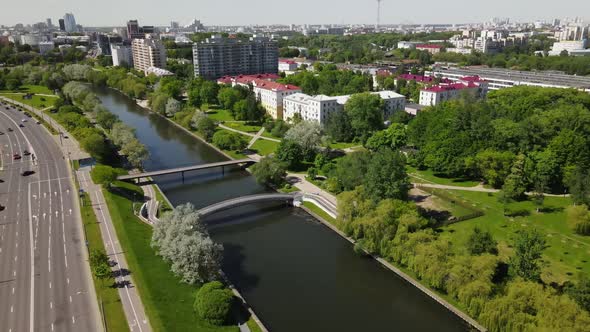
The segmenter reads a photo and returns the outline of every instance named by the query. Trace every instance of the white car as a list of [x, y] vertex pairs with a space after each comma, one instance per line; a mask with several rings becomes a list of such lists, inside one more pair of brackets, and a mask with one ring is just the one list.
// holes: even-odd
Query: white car
[[27, 122], [27, 119], [22, 119], [21, 122]]

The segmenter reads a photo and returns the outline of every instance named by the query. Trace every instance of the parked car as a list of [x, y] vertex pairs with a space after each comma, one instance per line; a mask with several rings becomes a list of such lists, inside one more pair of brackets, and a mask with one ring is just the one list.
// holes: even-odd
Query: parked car
[[4, 132], [0, 132], [0, 135], [4, 135]]
[[10, 132], [14, 131], [13, 130], [13, 129], [9, 127], [8, 130]]
[[24, 126], [21, 122], [21, 124], [19, 124], [19, 127], [24, 128]]
[[20, 121], [23, 122], [27, 122], [27, 119], [24, 118]]
[[5, 208], [6, 207], [0, 204], [0, 211], [3, 211]]
[[32, 154], [27, 150], [24, 150], [23, 152], [23, 155], [27, 156]]
[[24, 171], [20, 174], [23, 176], [28, 176], [34, 174], [35, 172], [31, 170], [28, 170]]
[[13, 155], [13, 160], [17, 160], [23, 158], [19, 155], [21, 154], [16, 153], [14, 154]]

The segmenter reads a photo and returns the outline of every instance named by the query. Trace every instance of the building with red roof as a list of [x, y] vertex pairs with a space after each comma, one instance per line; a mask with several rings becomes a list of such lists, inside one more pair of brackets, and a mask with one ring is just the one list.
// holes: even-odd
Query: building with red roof
[[444, 83], [426, 88], [421, 90], [419, 103], [420, 105], [433, 106], [445, 101], [458, 98], [463, 94], [466, 93], [478, 98], [484, 98], [488, 90], [488, 83], [476, 76], [464, 77], [464, 78], [452, 83]]

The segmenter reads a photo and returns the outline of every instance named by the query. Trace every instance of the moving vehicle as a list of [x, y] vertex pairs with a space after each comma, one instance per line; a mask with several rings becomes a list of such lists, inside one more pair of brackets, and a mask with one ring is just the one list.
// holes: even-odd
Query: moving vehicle
[[24, 128], [24, 126], [21, 122], [21, 124], [19, 124], [19, 127]]
[[0, 135], [4, 135], [4, 132], [0, 132]]
[[35, 172], [31, 170], [28, 170], [24, 171], [20, 174], [23, 176], [28, 176], [34, 174]]
[[0, 204], [0, 211], [3, 211], [5, 208], [6, 207]]
[[24, 150], [23, 152], [23, 155], [27, 156], [32, 154], [27, 150]]
[[23, 122], [27, 122], [27, 119], [24, 119], [24, 118], [20, 121]]
[[9, 127], [8, 130], [10, 132], [14, 131], [13, 130], [13, 129]]
[[21, 157], [20, 154], [16, 153], [14, 154], [13, 155], [13, 160], [17, 160], [22, 158]]

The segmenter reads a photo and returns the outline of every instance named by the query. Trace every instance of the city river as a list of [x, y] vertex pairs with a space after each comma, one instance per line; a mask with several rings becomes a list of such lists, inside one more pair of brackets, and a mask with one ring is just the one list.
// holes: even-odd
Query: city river
[[[210, 217], [209, 224], [229, 223], [225, 226], [212, 228], [212, 237], [224, 245], [223, 269], [267, 327], [274, 332], [348, 331], [353, 332], [378, 331], [463, 331], [469, 329], [462, 321], [433, 300], [393, 273], [383, 268], [374, 260], [357, 256], [353, 252], [351, 244], [300, 209], [281, 206], [257, 205], [234, 209]], [[137, 130], [138, 139], [148, 147], [151, 157], [145, 164], [146, 170], [150, 170], [225, 160], [223, 155], [160, 117], [143, 110], [127, 97], [114, 90], [94, 89], [106, 108], [119, 116], [122, 121]], [[154, 179], [174, 205], [190, 202], [198, 208], [230, 198], [264, 191], [246, 171], [237, 170], [222, 172], [218, 169], [186, 174], [184, 184], [178, 174]]]

